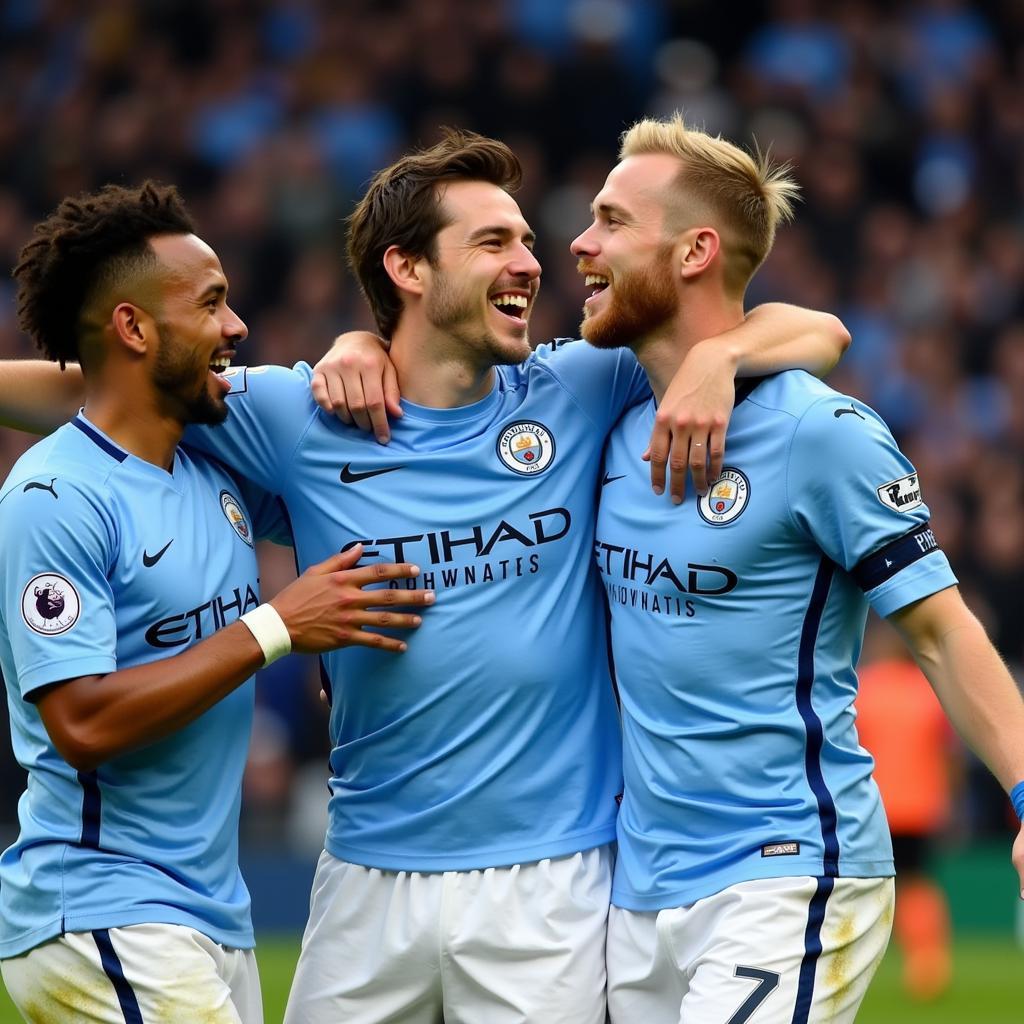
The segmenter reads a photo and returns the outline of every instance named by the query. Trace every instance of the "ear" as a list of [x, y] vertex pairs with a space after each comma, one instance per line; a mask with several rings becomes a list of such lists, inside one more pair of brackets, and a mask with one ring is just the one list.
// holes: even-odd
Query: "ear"
[[138, 355], [145, 355], [148, 349], [155, 341], [157, 334], [156, 324], [150, 315], [138, 306], [128, 302], [121, 302], [115, 307], [111, 316], [110, 327], [119, 343]]
[[684, 233], [677, 248], [677, 265], [681, 276], [685, 279], [694, 278], [705, 272], [715, 259], [720, 250], [720, 239], [717, 231], [709, 227], [699, 227], [691, 229]]
[[383, 257], [383, 265], [386, 272], [398, 290], [402, 292], [414, 295], [422, 295], [424, 290], [424, 283], [422, 273], [423, 266], [427, 262], [422, 258], [417, 258], [393, 245], [388, 248]]

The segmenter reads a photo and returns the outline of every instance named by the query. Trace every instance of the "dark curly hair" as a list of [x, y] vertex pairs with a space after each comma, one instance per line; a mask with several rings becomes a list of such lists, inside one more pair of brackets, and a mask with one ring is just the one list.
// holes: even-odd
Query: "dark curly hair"
[[451, 181], [479, 181], [491, 183], [512, 194], [520, 185], [522, 173], [519, 160], [505, 143], [468, 131], [445, 127], [442, 140], [433, 147], [407, 155], [376, 174], [348, 221], [347, 255], [382, 335], [390, 339], [403, 309], [401, 297], [383, 266], [383, 255], [392, 244], [415, 258], [425, 257], [433, 264], [436, 258], [436, 235], [447, 223], [436, 186]]
[[64, 199], [49, 217], [35, 226], [33, 238], [22, 250], [12, 275], [17, 281], [17, 322], [47, 358], [62, 364], [80, 358], [81, 313], [100, 288], [128, 280], [157, 260], [147, 242], [156, 235], [194, 233], [194, 224], [174, 186], [162, 186], [148, 180], [135, 189], [108, 184], [97, 192]]

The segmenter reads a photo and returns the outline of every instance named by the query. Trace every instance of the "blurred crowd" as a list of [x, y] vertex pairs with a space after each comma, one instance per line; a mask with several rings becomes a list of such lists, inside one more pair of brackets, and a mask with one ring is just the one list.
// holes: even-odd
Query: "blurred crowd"
[[[584, 291], [566, 246], [588, 221], [588, 204], [614, 160], [618, 135], [635, 117], [682, 110], [691, 122], [791, 163], [804, 192], [795, 225], [785, 228], [749, 292], [749, 305], [772, 298], [838, 312], [854, 336], [853, 348], [830, 382], [878, 408], [920, 470], [937, 537], [952, 559], [969, 601], [1018, 675], [1024, 658], [1024, 6], [1017, 0], [769, 0], [738, 5], [712, 0], [38, 0], [0, 0], [0, 262], [12, 266], [34, 223], [66, 194], [151, 177], [178, 184], [230, 277], [232, 304], [250, 326], [245, 363], [313, 361], [340, 329], [372, 325], [343, 259], [344, 218], [374, 171], [409, 147], [434, 141], [440, 125], [455, 124], [500, 137], [517, 150], [526, 171], [519, 202], [538, 234], [545, 281], [532, 323], [534, 340], [576, 333]], [[292, 657], [263, 674], [245, 817], [249, 837], [318, 848], [324, 800], [326, 733], [314, 666]], [[1005, 827], [1005, 802], [983, 773], [974, 771], [955, 819], [967, 833]], [[0, 280], [0, 357], [33, 355], [14, 323], [13, 283]], [[17, 772], [0, 737], [0, 823], [12, 819]], [[263, 583], [271, 593], [292, 572], [289, 553], [266, 554]], [[0, 463], [5, 472], [26, 441], [2, 431]]]

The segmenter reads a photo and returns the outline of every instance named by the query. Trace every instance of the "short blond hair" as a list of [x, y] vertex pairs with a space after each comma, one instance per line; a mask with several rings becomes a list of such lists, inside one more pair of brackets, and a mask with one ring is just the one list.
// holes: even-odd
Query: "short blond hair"
[[683, 163], [668, 200], [670, 212], [665, 224], [674, 233], [707, 218], [720, 234], [725, 262], [727, 288], [741, 292], [771, 250], [778, 225], [792, 218], [794, 201], [799, 197], [799, 188], [786, 165], [773, 165], [767, 155], [756, 148], [753, 156], [727, 140], [686, 125], [681, 113], [664, 120], [641, 119], [622, 135], [619, 159], [646, 154], [665, 154], [676, 157]]

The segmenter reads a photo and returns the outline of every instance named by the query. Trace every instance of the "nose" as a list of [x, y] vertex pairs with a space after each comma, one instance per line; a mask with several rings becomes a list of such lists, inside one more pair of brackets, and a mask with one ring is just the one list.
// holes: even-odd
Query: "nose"
[[524, 245], [520, 245], [509, 268], [509, 272], [517, 276], [524, 276], [531, 280], [539, 278], [542, 272], [542, 267], [532, 250]]
[[248, 336], [248, 329], [245, 323], [234, 312], [230, 307], [227, 307], [227, 317], [222, 327], [222, 332], [225, 338], [236, 343], [243, 341]]
[[573, 255], [577, 257], [592, 256], [596, 255], [599, 249], [593, 237], [592, 233], [594, 225], [592, 224], [572, 241], [570, 245], [570, 250]]

